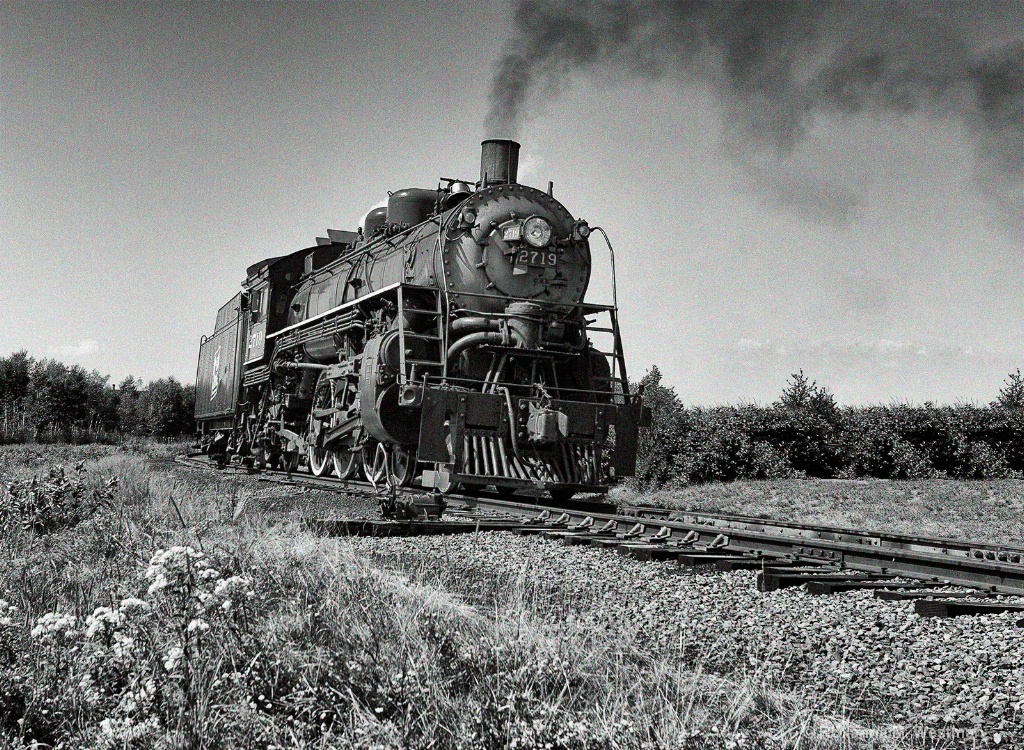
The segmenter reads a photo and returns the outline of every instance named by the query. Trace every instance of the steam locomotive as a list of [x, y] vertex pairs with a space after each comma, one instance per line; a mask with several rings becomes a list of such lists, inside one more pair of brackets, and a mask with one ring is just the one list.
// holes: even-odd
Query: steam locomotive
[[241, 291], [219, 309], [213, 334], [200, 340], [195, 413], [202, 449], [221, 464], [238, 461], [255, 468], [306, 469], [315, 476], [365, 477], [375, 484], [422, 487], [433, 495], [491, 487], [508, 494], [523, 490], [565, 501], [577, 492], [601, 492], [635, 470], [637, 434], [645, 409], [627, 380], [615, 306], [584, 303], [591, 273], [590, 227], [555, 200], [550, 182], [547, 192], [517, 183], [519, 143], [491, 139], [482, 143], [480, 181], [441, 178], [438, 189], [406, 189], [391, 193], [386, 206], [368, 212], [357, 232], [331, 230], [313, 246], [249, 266]]

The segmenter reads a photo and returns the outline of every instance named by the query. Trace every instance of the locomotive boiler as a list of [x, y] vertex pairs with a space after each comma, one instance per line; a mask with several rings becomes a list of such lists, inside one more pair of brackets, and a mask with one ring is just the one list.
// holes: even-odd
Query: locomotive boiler
[[214, 332], [200, 342], [195, 415], [203, 449], [220, 462], [238, 461], [257, 468], [308, 469], [313, 475], [350, 479], [361, 473], [374, 484], [413, 485], [439, 493], [493, 487], [502, 492], [546, 492], [559, 501], [579, 492], [600, 492], [635, 470], [637, 432], [644, 408], [627, 381], [615, 306], [585, 303], [591, 272], [590, 228], [547, 192], [517, 182], [519, 143], [491, 139], [483, 142], [479, 181], [442, 178], [437, 189], [410, 188], [390, 193], [386, 206], [368, 212], [357, 232], [331, 230], [313, 246], [249, 266], [241, 291], [219, 310]]

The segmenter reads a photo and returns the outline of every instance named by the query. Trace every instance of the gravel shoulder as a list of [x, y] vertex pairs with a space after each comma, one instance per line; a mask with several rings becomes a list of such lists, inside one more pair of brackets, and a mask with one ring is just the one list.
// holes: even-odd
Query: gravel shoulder
[[352, 539], [354, 550], [416, 578], [458, 593], [483, 610], [499, 608], [512, 597], [530, 599], [552, 630], [578, 629], [616, 635], [624, 648], [636, 648], [658, 659], [673, 659], [700, 673], [748, 679], [797, 693], [818, 709], [880, 728], [898, 726], [937, 744], [1019, 747], [1024, 740], [1024, 666], [1019, 613], [950, 619], [917, 617], [911, 603], [876, 601], [868, 591], [813, 598], [797, 588], [764, 594], [756, 592], [754, 573], [692, 572], [669, 563], [638, 562], [613, 553], [506, 533], [485, 534], [397, 539]]

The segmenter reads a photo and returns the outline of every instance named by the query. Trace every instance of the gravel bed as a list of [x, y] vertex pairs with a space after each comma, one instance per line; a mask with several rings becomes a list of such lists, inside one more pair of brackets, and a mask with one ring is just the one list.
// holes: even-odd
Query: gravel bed
[[969, 746], [1024, 746], [1024, 630], [1019, 613], [952, 618], [921, 618], [914, 613], [913, 603], [876, 600], [869, 591], [810, 597], [801, 588], [758, 594], [753, 572], [700, 572], [667, 563], [639, 562], [612, 552], [502, 532], [439, 537], [352, 539], [353, 548], [390, 566], [446, 587], [483, 608], [498, 606], [510, 596], [527, 597], [551, 628], [571, 627], [616, 634], [623, 643], [716, 674], [757, 676], [762, 682], [800, 693], [824, 711], [839, 711], [861, 721], [913, 727], [936, 741]]

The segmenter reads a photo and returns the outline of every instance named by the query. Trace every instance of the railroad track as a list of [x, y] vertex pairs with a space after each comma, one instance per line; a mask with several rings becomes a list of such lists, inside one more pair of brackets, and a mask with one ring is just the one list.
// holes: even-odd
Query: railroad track
[[[874, 589], [879, 597], [914, 599], [919, 613], [947, 615], [1024, 609], [1024, 604], [973, 600], [996, 595], [1024, 596], [1024, 547], [939, 538], [870, 532], [741, 516], [644, 507], [617, 508], [607, 503], [585, 499], [566, 506], [541, 498], [509, 498], [483, 493], [475, 495], [449, 494], [444, 520], [370, 521], [363, 519], [310, 518], [309, 523], [321, 533], [399, 535], [485, 530], [508, 530], [523, 534], [538, 534], [570, 544], [591, 544], [646, 560], [674, 560], [685, 566], [713, 566], [721, 570], [755, 569], [762, 592], [805, 584], [809, 593], [824, 594], [857, 589]], [[259, 474], [261, 480], [365, 495], [381, 493], [370, 484], [273, 471]], [[179, 463], [212, 468], [208, 461], [181, 457]], [[426, 494], [412, 487], [396, 491], [414, 498]], [[969, 591], [938, 593], [952, 585]], [[246, 468], [227, 469], [247, 473]]]

